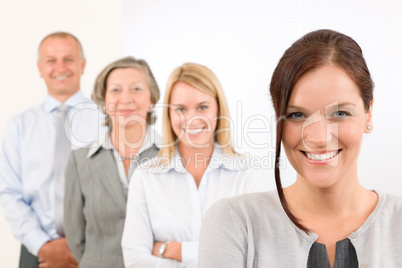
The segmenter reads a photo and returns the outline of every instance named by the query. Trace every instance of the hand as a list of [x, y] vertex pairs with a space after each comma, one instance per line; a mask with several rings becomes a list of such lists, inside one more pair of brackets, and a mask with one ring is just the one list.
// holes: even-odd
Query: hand
[[[167, 246], [164, 252], [163, 257], [166, 258], [173, 259], [181, 262], [182, 261], [181, 250], [181, 243], [179, 242], [171, 241]], [[166, 242], [155, 242], [153, 248], [152, 254], [157, 257], [161, 257], [159, 255], [159, 248]]]
[[39, 263], [40, 261], [39, 268], [74, 268], [78, 267], [78, 262], [76, 261], [69, 248], [67, 242], [65, 238], [61, 238], [46, 242], [39, 251], [38, 256], [39, 254]]
[[37, 267], [42, 268], [52, 268], [55, 266], [53, 266], [49, 263], [44, 260], [43, 258], [39, 258], [39, 266]]

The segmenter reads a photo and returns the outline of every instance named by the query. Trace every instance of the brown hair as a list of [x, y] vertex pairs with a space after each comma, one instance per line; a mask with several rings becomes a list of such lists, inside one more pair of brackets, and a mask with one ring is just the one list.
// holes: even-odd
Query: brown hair
[[84, 55], [83, 49], [81, 44], [77, 37], [76, 37], [70, 33], [61, 31], [57, 32], [54, 32], [48, 35], [42, 39], [39, 45], [38, 50], [38, 62], [40, 58], [40, 49], [44, 41], [48, 39], [49, 38], [73, 38], [77, 43], [79, 47], [80, 51], [81, 58], [83, 59], [85, 58]]
[[307, 233], [309, 230], [299, 222], [289, 209], [282, 187], [279, 168], [283, 127], [283, 120], [284, 120], [289, 98], [296, 83], [305, 73], [325, 65], [334, 65], [340, 68], [348, 74], [351, 79], [355, 82], [359, 89], [366, 111], [370, 109], [370, 103], [373, 99], [373, 91], [374, 85], [360, 47], [352, 38], [336, 31], [328, 30], [317, 30], [307, 34], [292, 44], [285, 52], [273, 73], [270, 85], [270, 92], [277, 119], [276, 144], [275, 169], [275, 178], [278, 194], [283, 208], [288, 216], [296, 226]]
[[[148, 86], [150, 90], [152, 103], [155, 104], [159, 101], [160, 95], [159, 88], [151, 70], [149, 66], [145, 60], [139, 59], [135, 59], [134, 57], [128, 56], [115, 61], [111, 63], [103, 69], [97, 77], [95, 81], [94, 88], [91, 96], [94, 101], [98, 104], [100, 110], [104, 112], [105, 110], [105, 103], [106, 89], [107, 81], [108, 77], [113, 70], [121, 68], [134, 68], [144, 72], [146, 77], [146, 81]], [[146, 121], [149, 126], [155, 122], [156, 118], [151, 110], [147, 115]], [[111, 127], [110, 122], [109, 116], [105, 112], [105, 125]]]

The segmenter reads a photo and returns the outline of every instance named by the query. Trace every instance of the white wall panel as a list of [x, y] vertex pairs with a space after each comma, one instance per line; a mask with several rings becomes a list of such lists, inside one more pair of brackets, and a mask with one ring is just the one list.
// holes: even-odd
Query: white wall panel
[[[173, 0], [169, 1], [157, 0], [125, 0], [125, 53], [148, 60], [163, 93], [168, 76], [173, 69], [185, 62], [198, 62], [211, 68], [221, 80], [228, 100], [232, 116], [235, 123], [234, 134], [235, 147], [241, 152], [249, 152], [253, 155], [261, 157], [273, 157], [273, 136], [275, 124], [268, 91], [271, 75], [281, 55], [295, 40], [310, 31], [322, 28], [327, 28], [339, 31], [351, 36], [360, 44], [375, 82], [374, 131], [366, 136], [359, 162], [359, 174], [361, 183], [367, 187], [395, 194], [402, 194], [402, 172], [399, 167], [402, 159], [399, 152], [402, 148], [402, 125], [399, 121], [402, 98], [402, 56], [400, 52], [402, 47], [402, 1], [362, 0], [349, 1], [293, 0], [284, 1], [268, 0], [235, 1], [231, 0]], [[256, 115], [265, 117], [265, 121], [253, 121], [251, 127], [260, 127], [264, 133], [254, 133], [247, 138], [244, 134], [245, 123]], [[292, 183], [296, 175], [288, 163], [283, 176], [285, 185]], [[255, 144], [268, 144], [267, 148], [257, 149]], [[269, 179], [273, 180], [273, 171], [271, 170]], [[157, 127], [161, 128], [160, 120]], [[247, 143], [250, 139], [254, 144]]]
[[[72, 0], [68, 1], [52, 0], [18, 0], [14, 1], [0, 0], [0, 79], [1, 83], [0, 90], [1, 97], [0, 114], [0, 139], [1, 141], [6, 123], [16, 114], [32, 106], [43, 102], [46, 92], [46, 87], [37, 70], [36, 66], [38, 45], [42, 38], [53, 31], [69, 31], [78, 37], [82, 43], [87, 61], [85, 73], [81, 81], [81, 87], [86, 96], [90, 96], [95, 78], [102, 68], [111, 61], [123, 56], [123, 0], [110, 1], [106, 0]], [[20, 244], [12, 235], [10, 225], [6, 220], [0, 205], [0, 267], [18, 267]]]

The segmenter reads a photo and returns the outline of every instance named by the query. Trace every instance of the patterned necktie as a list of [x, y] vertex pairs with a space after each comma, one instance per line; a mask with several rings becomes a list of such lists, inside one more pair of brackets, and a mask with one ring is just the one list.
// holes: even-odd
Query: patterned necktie
[[68, 105], [62, 104], [56, 109], [58, 110], [57, 117], [55, 153], [54, 162], [54, 169], [55, 191], [55, 221], [57, 233], [64, 238], [64, 193], [65, 171], [68, 160], [71, 150], [71, 144], [69, 140], [70, 132], [70, 123], [67, 116]]

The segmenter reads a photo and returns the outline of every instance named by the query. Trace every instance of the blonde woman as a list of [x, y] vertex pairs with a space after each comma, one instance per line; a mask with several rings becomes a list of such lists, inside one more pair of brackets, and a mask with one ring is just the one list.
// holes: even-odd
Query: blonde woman
[[133, 176], [129, 191], [127, 210], [127, 216], [122, 238], [123, 256], [126, 267], [197, 267], [198, 249], [198, 241], [203, 217], [208, 208], [216, 201], [225, 197], [235, 196], [243, 193], [267, 190], [268, 184], [265, 177], [257, 171], [241, 165], [242, 162], [232, 146], [228, 106], [219, 81], [214, 73], [202, 64], [186, 63], [173, 71], [169, 78], [165, 95], [163, 122], [163, 146], [156, 160], [137, 169]]
[[105, 113], [106, 117], [106, 124], [109, 128], [110, 132], [89, 148], [75, 151], [71, 154], [66, 173], [65, 214], [65, 230], [68, 244], [74, 256], [78, 261], [81, 267], [124, 267], [120, 243], [125, 219], [128, 184], [132, 173], [140, 162], [155, 156], [159, 151], [155, 134], [150, 126], [153, 121], [152, 108], [159, 98], [159, 89], [148, 65], [144, 60], [138, 60], [132, 57], [126, 57], [113, 62], [104, 68], [102, 72], [97, 77], [92, 97]]

